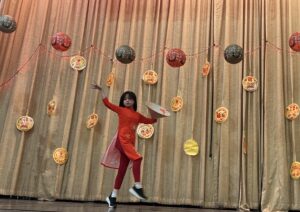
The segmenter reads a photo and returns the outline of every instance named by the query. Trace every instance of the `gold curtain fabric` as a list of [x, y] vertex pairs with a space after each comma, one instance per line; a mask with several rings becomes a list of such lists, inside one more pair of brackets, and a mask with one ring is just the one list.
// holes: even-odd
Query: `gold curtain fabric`
[[[299, 54], [290, 50], [288, 43], [289, 36], [300, 29], [298, 18], [300, 3], [296, 0], [244, 0], [205, 0], [201, 1], [193, 0], [151, 0], [84, 0], [0, 0], [0, 14], [13, 16], [17, 23], [17, 30], [12, 33], [0, 33], [0, 194], [35, 197], [39, 199], [102, 200], [112, 191], [115, 171], [99, 165], [100, 160], [115, 133], [117, 125], [117, 115], [107, 109], [102, 103], [98, 92], [90, 88], [90, 84], [96, 82], [102, 84], [111, 102], [118, 104], [121, 94], [126, 90], [135, 91], [138, 101], [138, 112], [150, 116], [145, 103], [151, 101], [159, 104], [171, 111], [171, 117], [160, 119], [155, 126], [155, 135], [148, 140], [137, 138], [137, 148], [144, 157], [142, 175], [143, 186], [150, 202], [177, 205], [183, 204], [212, 208], [238, 208], [242, 210], [259, 209], [266, 211], [300, 210], [300, 183], [289, 176], [290, 164], [299, 158], [300, 150], [298, 139], [300, 135], [299, 120], [289, 121], [284, 116], [285, 107], [293, 102], [300, 104]], [[166, 63], [165, 54], [172, 48], [181, 48], [187, 55], [186, 63], [180, 68], [172, 68]], [[64, 32], [72, 38], [71, 48], [65, 52], [60, 52], [51, 47], [51, 36], [58, 32]], [[237, 44], [244, 49], [244, 60], [237, 64], [229, 64], [223, 57], [225, 48], [231, 44]], [[115, 50], [122, 45], [129, 45], [136, 51], [136, 60], [128, 65], [122, 64], [115, 59]], [[128, 170], [118, 197], [120, 202], [137, 201], [127, 194], [133, 182], [131, 170]], [[30, 132], [19, 132], [15, 126], [17, 118], [26, 114], [34, 119], [34, 127]], [[87, 59], [87, 67], [81, 72], [74, 71], [69, 64], [70, 57], [79, 53]], [[69, 155], [68, 163], [59, 167], [53, 160], [52, 152], [59, 147], [67, 148]], [[200, 149], [198, 156], [187, 156], [183, 150], [184, 142], [191, 138], [196, 139]], [[258, 89], [254, 92], [246, 92], [242, 86], [242, 80], [247, 74], [258, 78]], [[144, 71], [152, 69], [158, 73], [159, 79], [157, 85], [148, 85], [141, 81]], [[215, 110], [222, 106], [229, 109], [229, 119], [221, 124], [214, 122]], [[181, 111], [172, 112], [170, 106], [171, 99], [177, 95], [183, 97], [184, 105]], [[99, 115], [99, 123], [92, 129], [86, 129], [86, 118], [94, 112]], [[57, 101], [57, 110], [54, 116], [47, 116], [47, 105], [50, 100]], [[202, 77], [202, 67], [207, 59], [211, 65], [211, 73], [206, 77]], [[114, 70], [116, 78], [111, 88], [105, 86], [106, 78]]]

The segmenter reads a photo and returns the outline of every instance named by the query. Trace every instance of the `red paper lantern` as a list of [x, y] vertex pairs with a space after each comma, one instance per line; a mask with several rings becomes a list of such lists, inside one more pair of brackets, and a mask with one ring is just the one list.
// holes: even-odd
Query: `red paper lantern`
[[300, 52], [300, 33], [298, 32], [296, 32], [292, 34], [289, 39], [289, 44], [290, 48], [297, 52]]
[[180, 49], [176, 48], [172, 48], [174, 49], [170, 49], [167, 53], [166, 58], [167, 63], [172, 67], [179, 67], [184, 65], [186, 60], [186, 56], [184, 52]]
[[62, 32], [59, 32], [54, 35], [53, 35], [51, 39], [51, 43], [54, 49], [55, 48], [57, 50], [61, 51], [65, 51], [69, 49], [71, 45], [72, 41], [71, 43], [71, 38], [69, 36]]

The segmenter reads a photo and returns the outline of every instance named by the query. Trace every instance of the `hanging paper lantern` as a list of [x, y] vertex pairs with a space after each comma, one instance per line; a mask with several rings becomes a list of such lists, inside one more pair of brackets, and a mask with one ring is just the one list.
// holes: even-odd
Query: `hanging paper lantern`
[[219, 107], [215, 112], [215, 121], [218, 123], [222, 123], [226, 121], [228, 117], [229, 112], [227, 108], [225, 107]]
[[292, 34], [289, 39], [289, 44], [290, 48], [297, 52], [300, 52], [300, 33], [298, 32], [296, 32]]
[[158, 74], [153, 70], [148, 70], [144, 72], [143, 77], [144, 78], [142, 78], [145, 83], [151, 85], [153, 85], [157, 83], [158, 79]]
[[21, 116], [17, 119], [16, 124], [17, 129], [24, 132], [28, 131], [33, 128], [34, 122], [33, 118], [26, 115], [27, 116]]
[[86, 66], [86, 60], [83, 56], [77, 55], [70, 58], [70, 65], [72, 68], [73, 69], [78, 71], [82, 71]]
[[146, 124], [140, 123], [142, 124], [139, 124], [137, 129], [137, 133], [140, 138], [146, 139], [151, 138], [154, 133], [154, 128], [152, 124]]
[[167, 53], [166, 58], [167, 63], [172, 67], [179, 67], [184, 65], [186, 61], [186, 55], [182, 50], [177, 48], [172, 48], [174, 49], [170, 49]]
[[135, 57], [135, 53], [134, 49], [133, 49], [129, 46], [125, 45], [121, 45], [123, 46], [118, 47], [115, 53], [117, 60], [121, 62], [121, 63], [128, 64], [132, 62], [133, 60], [134, 62]]
[[59, 32], [54, 35], [53, 35], [51, 39], [51, 43], [54, 49], [55, 48], [57, 50], [61, 51], [65, 51], [69, 49], [71, 45], [72, 42], [70, 37], [66, 34], [62, 32]]
[[7, 33], [10, 33], [15, 31], [16, 29], [16, 22], [13, 17], [12, 17], [8, 15], [2, 15], [4, 16], [0, 16], [0, 31]]
[[87, 120], [86, 123], [86, 127], [89, 129], [93, 128], [98, 122], [98, 115], [95, 113], [93, 113], [89, 115]]
[[285, 117], [290, 120], [292, 120], [296, 119], [299, 115], [300, 111], [299, 110], [299, 105], [295, 103], [293, 103], [289, 104], [286, 108], [285, 113]]
[[180, 96], [176, 96], [172, 98], [171, 103], [171, 107], [172, 111], [177, 112], [181, 110], [183, 106], [183, 98]]
[[197, 155], [199, 151], [199, 147], [197, 142], [193, 139], [189, 139], [185, 141], [184, 144], [184, 152], [188, 155], [192, 156], [196, 156]]
[[57, 163], [58, 165], [62, 165], [66, 163], [68, 159], [68, 153], [66, 149], [64, 148], [57, 148], [53, 153], [53, 158], [56, 164]]
[[300, 179], [300, 162], [296, 161], [294, 161], [291, 165], [290, 172], [290, 176], [295, 180], [296, 180]]
[[50, 100], [47, 106], [47, 112], [48, 116], [50, 116], [54, 114], [56, 110], [56, 101], [55, 100], [51, 100], [51, 102]]
[[243, 87], [246, 91], [252, 92], [256, 90], [257, 90], [258, 86], [258, 84], [257, 79], [253, 76], [252, 76], [248, 75], [250, 76], [245, 76], [243, 79], [242, 83]]
[[224, 53], [224, 57], [227, 62], [233, 64], [239, 63], [243, 58], [243, 49], [239, 46], [235, 44], [231, 44], [233, 45], [229, 45], [225, 50]]

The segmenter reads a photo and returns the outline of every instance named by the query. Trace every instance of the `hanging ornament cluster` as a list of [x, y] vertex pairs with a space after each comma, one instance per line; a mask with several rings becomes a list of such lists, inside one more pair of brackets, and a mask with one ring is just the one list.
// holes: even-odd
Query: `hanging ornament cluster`
[[55, 34], [51, 37], [51, 43], [54, 49], [58, 50], [59, 51], [65, 51], [69, 49], [72, 43], [71, 38], [66, 34], [62, 32], [59, 32]]
[[168, 51], [166, 55], [166, 60], [168, 64], [172, 67], [180, 67], [184, 65], [186, 61], [186, 55], [181, 49], [177, 48], [173, 48]]
[[16, 22], [13, 17], [12, 17], [8, 15], [3, 15], [1, 16], [0, 17], [0, 31], [7, 33], [11, 33], [15, 31], [16, 30], [16, 26], [17, 26]]
[[300, 52], [300, 33], [298, 32], [296, 32], [292, 34], [289, 39], [289, 44], [290, 48], [297, 52]]
[[229, 45], [225, 50], [224, 53], [224, 57], [227, 62], [233, 64], [239, 63], [243, 58], [243, 49], [239, 46], [235, 44], [233, 44]]
[[127, 45], [123, 45], [119, 47], [116, 50], [115, 55], [118, 61], [119, 61], [124, 64], [128, 64], [134, 61], [135, 59], [135, 53], [134, 49]]

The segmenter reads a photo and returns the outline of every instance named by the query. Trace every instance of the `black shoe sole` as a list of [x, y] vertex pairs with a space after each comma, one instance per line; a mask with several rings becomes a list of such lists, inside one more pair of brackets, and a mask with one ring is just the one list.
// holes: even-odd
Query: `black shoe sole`
[[141, 200], [147, 200], [147, 199], [141, 196], [132, 188], [131, 189], [130, 187], [129, 192], [136, 197]]

